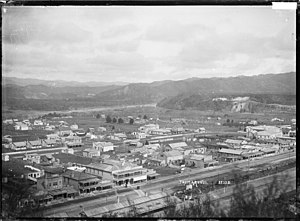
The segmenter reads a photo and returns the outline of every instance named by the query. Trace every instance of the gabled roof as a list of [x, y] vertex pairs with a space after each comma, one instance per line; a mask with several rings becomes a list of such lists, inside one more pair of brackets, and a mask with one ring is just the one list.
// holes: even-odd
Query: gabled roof
[[98, 177], [87, 173], [75, 171], [69, 170], [68, 170], [62, 174], [63, 177], [67, 177], [78, 181], [82, 181], [90, 179], [98, 179], [99, 181], [99, 178], [96, 178]]
[[176, 148], [185, 147], [189, 146], [185, 143], [187, 142], [179, 142], [177, 143], [171, 143], [167, 144], [173, 149]]
[[27, 142], [25, 141], [21, 141], [23, 142], [13, 142], [12, 144], [18, 147], [23, 146], [27, 146]]
[[229, 154], [240, 155], [244, 152], [246, 152], [244, 150], [230, 149], [224, 148], [220, 150], [219, 149], [219, 153], [225, 153]]
[[35, 140], [34, 141], [30, 141], [28, 142], [32, 145], [42, 145], [42, 141], [40, 140]]
[[182, 156], [183, 156], [182, 153], [176, 150], [174, 150], [166, 152], [163, 154], [167, 157]]

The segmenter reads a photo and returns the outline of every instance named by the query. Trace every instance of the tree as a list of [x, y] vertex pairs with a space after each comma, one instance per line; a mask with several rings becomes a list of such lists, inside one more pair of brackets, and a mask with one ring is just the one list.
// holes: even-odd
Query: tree
[[96, 115], [97, 120], [98, 119], [101, 117], [99, 113]]
[[143, 119], [145, 119], [146, 121], [147, 117], [146, 114], [145, 116], [144, 114]]
[[228, 120], [225, 122], [230, 123], [230, 119], [226, 119]]
[[111, 117], [108, 115], [107, 114], [106, 121], [107, 123], [111, 123], [112, 121]]
[[120, 119], [119, 117], [118, 122], [120, 124], [124, 123], [124, 121], [121, 117]]
[[118, 120], [114, 117], [112, 121], [114, 123], [118, 122], [116, 121]]
[[140, 114], [137, 116], [140, 118], [142, 118], [142, 115]]
[[131, 124], [135, 123], [134, 122], [134, 119], [131, 118], [129, 122]]
[[231, 124], [233, 124], [234, 120], [233, 122], [233, 118], [231, 121]]

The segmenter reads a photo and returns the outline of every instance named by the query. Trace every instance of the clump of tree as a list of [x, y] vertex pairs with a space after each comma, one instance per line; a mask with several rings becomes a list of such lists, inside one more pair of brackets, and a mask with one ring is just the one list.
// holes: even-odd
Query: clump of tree
[[134, 123], [134, 119], [132, 118], [130, 118], [129, 123], [130, 124], [132, 125]]
[[112, 121], [111, 117], [108, 115], [106, 117], [106, 123], [111, 123]]
[[[4, 219], [13, 220], [23, 217], [42, 217], [42, 206], [38, 202], [38, 200], [32, 197], [34, 190], [28, 180], [22, 178], [16, 179], [18, 178], [13, 178], [13, 180], [6, 183], [2, 184], [1, 198], [2, 202], [1, 201], [2, 214], [1, 214]], [[25, 203], [26, 200], [29, 203]]]
[[124, 122], [125, 121], [121, 118], [118, 118], [118, 122], [119, 124], [123, 124]]
[[118, 122], [116, 121], [118, 120], [114, 117], [112, 121], [114, 123]]
[[97, 119], [100, 119], [101, 117], [102, 116], [98, 113], [96, 116]]

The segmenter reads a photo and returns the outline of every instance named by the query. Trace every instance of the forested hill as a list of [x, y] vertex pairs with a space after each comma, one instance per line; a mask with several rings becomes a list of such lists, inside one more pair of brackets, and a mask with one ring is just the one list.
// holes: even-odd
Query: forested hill
[[[279, 74], [269, 74], [253, 76], [243, 76], [224, 78], [193, 78], [184, 80], [174, 81], [169, 80], [149, 83], [134, 83], [126, 85], [86, 86], [72, 86], [58, 87], [46, 85], [30, 85], [22, 86], [14, 84], [7, 84], [2, 87], [2, 105], [9, 109], [38, 110], [65, 110], [83, 107], [92, 107], [101, 106], [158, 103], [161, 107], [177, 108], [181, 106], [193, 107], [198, 103], [202, 105], [207, 96], [209, 103], [211, 98], [221, 95], [231, 96], [241, 96], [244, 94], [251, 94], [251, 101], [261, 103], [290, 104], [294, 104], [293, 95], [296, 95], [296, 72]], [[215, 104], [207, 103], [208, 107]], [[293, 96], [283, 98], [280, 96]]]

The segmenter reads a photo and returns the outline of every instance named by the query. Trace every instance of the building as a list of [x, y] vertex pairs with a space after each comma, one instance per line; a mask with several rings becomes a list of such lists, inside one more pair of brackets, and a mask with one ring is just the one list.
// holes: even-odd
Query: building
[[2, 161], [9, 161], [9, 155], [4, 153], [2, 153]]
[[78, 136], [67, 136], [69, 137], [65, 137], [65, 143], [67, 147], [71, 148], [80, 147], [84, 146], [84, 143], [82, 143], [82, 138]]
[[71, 125], [70, 128], [72, 130], [77, 130], [79, 128], [77, 124], [73, 124], [75, 125]]
[[89, 158], [96, 157], [100, 157], [100, 151], [93, 148], [90, 148], [83, 150], [83, 156], [86, 157], [91, 157]]
[[218, 157], [219, 161], [224, 162], [232, 162], [243, 159], [243, 155], [241, 155], [247, 151], [243, 150], [237, 149], [232, 149], [222, 148], [222, 149], [218, 151]]
[[165, 162], [167, 164], [178, 164], [182, 162], [183, 160], [183, 155], [180, 151], [176, 150], [172, 150], [170, 151], [164, 152]]
[[31, 164], [36, 163], [36, 164], [40, 164], [41, 160], [41, 156], [39, 154], [35, 153], [29, 154], [25, 153], [25, 157], [22, 159], [25, 161], [27, 161], [31, 163]]
[[136, 139], [145, 139], [146, 137], [146, 133], [134, 132], [131, 134], [134, 135]]
[[114, 150], [114, 146], [113, 143], [109, 142], [93, 142], [93, 148], [101, 152], [105, 152], [112, 151]]
[[172, 148], [171, 149], [181, 148], [188, 147], [188, 146], [186, 142], [178, 142], [176, 143], [169, 143], [168, 146]]
[[171, 130], [169, 129], [155, 129], [151, 130], [148, 130], [148, 134], [153, 135], [169, 135], [171, 134]]
[[148, 133], [153, 130], [157, 130], [159, 129], [159, 125], [157, 124], [148, 124], [143, 126], [142, 126], [138, 129], [139, 131], [144, 133]]
[[64, 184], [68, 185], [73, 186], [75, 190], [79, 191], [80, 194], [93, 192], [94, 191], [99, 191], [102, 189], [101, 180], [96, 176], [86, 173], [76, 171], [68, 170], [62, 174]]
[[12, 142], [11, 149], [16, 150], [26, 150], [28, 147], [29, 146], [26, 141], [21, 141], [23, 142]]
[[17, 122], [15, 126], [14, 127], [15, 130], [19, 130], [24, 131], [30, 130], [29, 129], [28, 125], [24, 124], [20, 122]]
[[229, 145], [229, 146], [234, 148], [238, 148], [242, 145], [247, 144], [247, 141], [243, 140], [242, 140], [227, 139], [223, 142], [228, 145]]
[[204, 157], [201, 155], [190, 155], [185, 157], [185, 164], [188, 168], [189, 167], [204, 168]]
[[43, 122], [40, 120], [34, 120], [34, 121], [33, 125], [36, 126], [43, 126]]
[[47, 204], [52, 201], [63, 199], [71, 199], [78, 195], [78, 191], [77, 191], [71, 186], [64, 186], [63, 179], [62, 175], [57, 173], [45, 172], [44, 176], [37, 179], [37, 191], [38, 191], [36, 195], [38, 195], [42, 194], [42, 198], [38, 202]]
[[33, 149], [42, 148], [43, 144], [42, 145], [42, 140], [33, 140], [35, 141], [30, 141], [28, 142], [29, 146], [28, 147]]

